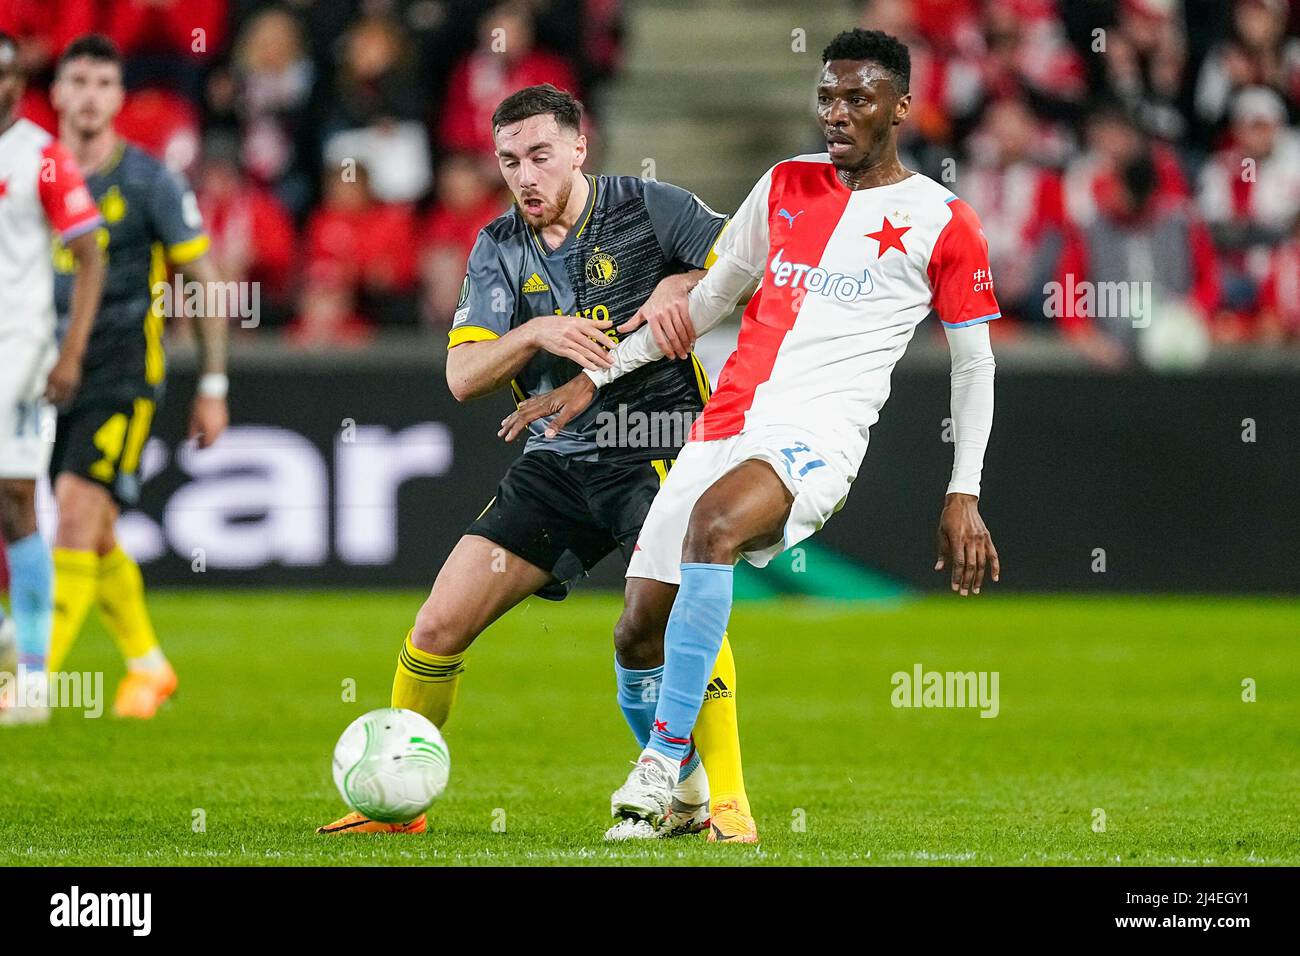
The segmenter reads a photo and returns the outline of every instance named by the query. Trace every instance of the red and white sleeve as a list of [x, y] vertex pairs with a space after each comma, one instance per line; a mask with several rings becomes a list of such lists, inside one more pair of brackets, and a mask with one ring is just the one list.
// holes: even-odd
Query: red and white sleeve
[[67, 149], [57, 142], [52, 142], [43, 149], [38, 188], [40, 200], [51, 227], [65, 243], [101, 225], [101, 218], [94, 200], [85, 184], [82, 174], [75, 160]]
[[982, 323], [1001, 317], [1000, 309], [996, 300], [989, 262], [988, 245], [976, 214], [963, 200], [953, 199], [948, 202], [952, 213], [951, 219], [941, 231], [932, 251], [927, 269], [932, 291], [932, 305], [945, 327], [963, 327]]

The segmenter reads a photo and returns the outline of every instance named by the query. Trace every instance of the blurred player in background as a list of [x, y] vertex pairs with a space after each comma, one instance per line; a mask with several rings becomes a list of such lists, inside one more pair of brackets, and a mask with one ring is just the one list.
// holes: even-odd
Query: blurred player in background
[[[79, 162], [104, 221], [96, 236], [107, 258], [107, 274], [100, 308], [85, 359], [83, 384], [75, 402], [60, 413], [51, 471], [60, 516], [54, 551], [56, 599], [50, 657], [51, 670], [58, 670], [69, 653], [92, 604], [97, 605], [126, 662], [127, 672], [117, 690], [113, 711], [119, 717], [150, 718], [177, 687], [177, 676], [160, 648], [146, 607], [141, 570], [115, 539], [115, 523], [122, 507], [136, 504], [140, 490], [140, 459], [164, 385], [163, 312], [153, 293], [154, 283], [167, 282], [169, 265], [206, 290], [218, 287], [218, 277], [205, 256], [209, 244], [195, 197], [185, 181], [148, 154], [118, 137], [112, 125], [124, 98], [121, 57], [110, 39], [91, 33], [72, 42], [61, 56], [51, 94], [60, 122], [60, 140]], [[214, 442], [228, 424], [224, 311], [196, 321], [202, 353], [202, 371], [190, 418], [189, 436], [202, 448]], [[55, 247], [56, 298], [61, 319], [68, 315], [72, 300], [71, 261], [64, 249]]]
[[[994, 364], [987, 323], [1000, 316], [989, 268], [988, 245], [974, 211], [942, 185], [901, 165], [897, 150], [898, 131], [911, 109], [909, 51], [898, 39], [878, 31], [852, 30], [838, 35], [824, 51], [816, 108], [828, 151], [780, 162], [760, 179], [718, 243], [716, 262], [688, 297], [693, 331], [703, 333], [728, 316], [741, 297], [758, 285], [745, 311], [736, 350], [725, 365], [718, 387], [648, 514], [626, 574], [678, 586], [665, 637], [665, 673], [650, 742], [610, 804], [613, 814], [656, 822], [669, 812], [672, 788], [731, 609], [734, 564], [742, 557], [758, 568], [818, 530], [844, 505], [867, 448], [869, 432], [889, 394], [891, 372], [921, 321], [933, 310], [943, 325], [951, 353], [951, 407], [955, 444], [954, 464], [939, 522], [936, 570], [948, 569], [954, 592], [979, 595], [986, 575], [999, 580], [999, 558], [978, 509], [983, 458], [993, 418]], [[562, 428], [611, 382], [662, 357], [663, 350], [649, 328], [631, 335], [616, 350], [614, 367], [581, 374], [554, 394], [525, 402], [507, 422], [507, 437], [529, 422], [554, 413], [547, 432]]]
[[[50, 636], [53, 590], [50, 550], [37, 530], [35, 507], [36, 480], [48, 465], [54, 431], [54, 403], [66, 403], [75, 396], [104, 278], [104, 265], [94, 236], [101, 219], [73, 157], [45, 131], [16, 115], [24, 84], [15, 39], [0, 33], [0, 533], [6, 543], [13, 620], [0, 617], [0, 672], [20, 678], [9, 682], [0, 704], [0, 724], [32, 723], [48, 720], [49, 710], [44, 693]], [[61, 346], [57, 345], [49, 247], [52, 230], [65, 250], [69, 269], [65, 303], [68, 319]]]
[[[659, 315], [659, 304], [699, 281], [725, 220], [688, 191], [662, 182], [583, 174], [586, 147], [579, 101], [550, 85], [528, 87], [502, 100], [491, 121], [500, 168], [517, 206], [479, 231], [450, 335], [447, 375], [452, 394], [461, 401], [509, 388], [518, 401], [564, 382], [579, 370], [608, 367], [612, 328], [641, 314]], [[630, 376], [552, 442], [542, 442], [540, 425], [502, 480], [497, 492], [449, 555], [401, 650], [392, 696], [393, 706], [415, 710], [441, 728], [455, 701], [466, 649], [490, 624], [532, 594], [560, 601], [578, 579], [614, 550], [630, 559], [638, 532], [685, 436], [685, 429], [645, 444], [599, 438], [601, 411], [625, 421], [652, 414], [693, 419], [709, 396], [708, 376], [688, 348], [677, 357]], [[757, 836], [743, 784], [736, 712], [734, 662], [724, 634], [709, 666], [713, 687], [699, 689], [700, 721], [676, 768], [670, 810], [652, 826], [642, 819], [617, 821], [605, 839], [649, 839], [700, 832], [713, 820], [709, 838], [755, 843]], [[617, 699], [630, 728], [642, 746], [648, 741], [663, 668], [663, 630], [673, 593], [654, 581], [628, 579], [625, 613], [615, 632]], [[382, 824], [353, 812], [319, 832], [421, 832], [424, 816], [406, 825]]]

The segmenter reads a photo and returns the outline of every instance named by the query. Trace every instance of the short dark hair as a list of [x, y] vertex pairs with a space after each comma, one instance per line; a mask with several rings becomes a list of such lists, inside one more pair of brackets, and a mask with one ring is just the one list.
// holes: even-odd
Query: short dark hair
[[823, 65], [832, 60], [867, 60], [877, 63], [887, 71], [899, 95], [909, 92], [910, 76], [910, 56], [907, 46], [895, 37], [882, 31], [857, 28], [841, 32], [833, 38], [823, 51], [822, 58]]
[[492, 116], [492, 129], [494, 134], [501, 126], [517, 123], [536, 115], [551, 114], [561, 128], [577, 133], [581, 131], [583, 106], [573, 95], [548, 83], [524, 88], [506, 97], [497, 107]]
[[75, 59], [86, 58], [102, 62], [111, 62], [121, 68], [123, 62], [119, 48], [108, 36], [96, 33], [88, 33], [75, 38], [65, 49], [58, 61], [58, 69]]

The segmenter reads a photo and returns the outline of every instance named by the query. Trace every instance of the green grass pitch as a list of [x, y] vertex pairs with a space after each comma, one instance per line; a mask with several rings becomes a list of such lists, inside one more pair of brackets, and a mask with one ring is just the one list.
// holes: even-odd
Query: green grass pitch
[[[334, 740], [353, 717], [387, 702], [396, 649], [422, 597], [415, 593], [192, 591], [154, 595], [155, 623], [181, 675], [180, 695], [154, 722], [139, 724], [58, 711], [50, 727], [0, 730], [0, 864], [310, 865], [473, 864], [1288, 864], [1300, 864], [1296, 795], [1300, 790], [1300, 601], [1153, 598], [927, 597], [885, 611], [800, 601], [739, 603], [732, 619], [747, 778], [763, 840], [761, 848], [709, 845], [701, 838], [609, 847], [601, 842], [609, 800], [636, 749], [614, 703], [610, 631], [620, 605], [616, 597], [580, 593], [561, 605], [533, 600], [490, 629], [471, 652], [457, 710], [448, 726], [453, 778], [423, 837], [318, 837], [312, 829], [342, 812], [328, 769]], [[920, 662], [927, 670], [999, 672], [1000, 714], [984, 720], [974, 710], [893, 708], [890, 677]], [[109, 701], [120, 666], [105, 632], [92, 621], [67, 666], [105, 672]], [[1242, 700], [1247, 677], [1256, 684], [1257, 701]]]

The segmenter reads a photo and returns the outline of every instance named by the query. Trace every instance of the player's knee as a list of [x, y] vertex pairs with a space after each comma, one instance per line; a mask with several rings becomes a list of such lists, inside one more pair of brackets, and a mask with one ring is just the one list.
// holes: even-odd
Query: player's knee
[[98, 546], [102, 533], [101, 499], [75, 483], [60, 481], [56, 488], [56, 499], [59, 511], [59, 519], [55, 542], [62, 547], [89, 550]]
[[655, 667], [663, 662], [663, 623], [646, 609], [634, 604], [627, 604], [614, 628], [614, 645], [619, 664], [625, 668], [640, 670]]
[[736, 523], [725, 507], [702, 498], [693, 509], [683, 544], [683, 561], [714, 563], [732, 563], [738, 555], [741, 543], [736, 534]]
[[0, 481], [0, 534], [6, 542], [14, 542], [27, 537], [35, 531], [34, 496], [34, 483]]
[[458, 626], [442, 606], [430, 600], [426, 600], [417, 614], [412, 631], [411, 639], [416, 648], [428, 653], [446, 656], [463, 652], [472, 641], [472, 635], [466, 636], [463, 628]]

